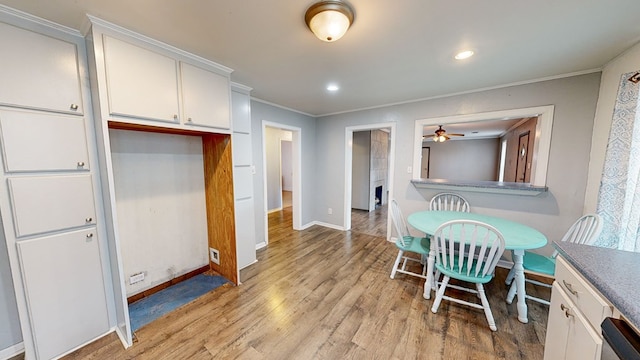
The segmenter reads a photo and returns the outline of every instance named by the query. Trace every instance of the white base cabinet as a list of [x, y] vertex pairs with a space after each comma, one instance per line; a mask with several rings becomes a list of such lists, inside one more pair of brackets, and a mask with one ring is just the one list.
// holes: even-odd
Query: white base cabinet
[[102, 275], [102, 269], [98, 235], [95, 228], [88, 228], [83, 230], [19, 242], [18, 247], [28, 301], [38, 358], [50, 359], [104, 334], [109, 328], [105, 287]]
[[578, 360], [599, 360], [601, 357], [603, 340], [601, 334], [600, 325], [606, 317], [611, 317], [613, 313], [613, 307], [579, 274], [565, 261], [559, 256], [556, 263], [556, 279], [553, 285], [545, 343], [544, 359], [551, 360], [559, 359]]

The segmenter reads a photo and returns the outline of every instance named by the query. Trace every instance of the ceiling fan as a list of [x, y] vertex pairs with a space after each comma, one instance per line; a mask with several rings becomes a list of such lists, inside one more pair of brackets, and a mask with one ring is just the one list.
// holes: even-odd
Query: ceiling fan
[[464, 134], [458, 134], [446, 133], [446, 130], [443, 129], [441, 124], [439, 127], [435, 132], [435, 136], [434, 134], [433, 139], [435, 142], [443, 142], [449, 140], [451, 136], [464, 136]]

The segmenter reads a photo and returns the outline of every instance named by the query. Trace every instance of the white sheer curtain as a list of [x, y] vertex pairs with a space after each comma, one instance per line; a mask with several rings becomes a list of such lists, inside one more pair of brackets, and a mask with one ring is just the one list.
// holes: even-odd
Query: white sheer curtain
[[596, 245], [624, 250], [640, 252], [640, 235], [639, 231], [640, 219], [640, 110], [639, 91], [640, 83], [629, 80], [640, 78], [635, 71], [622, 75], [619, 86], [608, 143], [598, 200], [597, 213], [602, 216], [604, 222], [603, 231], [596, 243]]

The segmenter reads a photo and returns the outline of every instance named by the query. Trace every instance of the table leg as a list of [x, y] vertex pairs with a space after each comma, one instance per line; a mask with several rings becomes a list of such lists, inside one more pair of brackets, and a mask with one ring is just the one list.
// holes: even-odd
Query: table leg
[[514, 250], [513, 253], [514, 266], [515, 276], [514, 280], [516, 283], [517, 303], [518, 319], [521, 323], [528, 323], [527, 307], [526, 302], [525, 278], [524, 273], [523, 262], [524, 250]]
[[427, 262], [427, 278], [425, 282], [423, 296], [424, 299], [430, 299], [431, 290], [435, 288], [434, 285], [434, 273], [435, 255], [435, 251], [432, 244], [429, 254]]

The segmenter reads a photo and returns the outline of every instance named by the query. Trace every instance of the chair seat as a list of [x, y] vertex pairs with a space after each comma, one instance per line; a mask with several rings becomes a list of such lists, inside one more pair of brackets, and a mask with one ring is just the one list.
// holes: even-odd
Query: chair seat
[[531, 252], [525, 252], [523, 260], [523, 266], [525, 270], [528, 270], [533, 272], [540, 273], [552, 276], [555, 274], [555, 259], [541, 255]]
[[[452, 277], [460, 280], [469, 282], [474, 283], [480, 283], [484, 284], [489, 282], [493, 278], [493, 274], [489, 274], [482, 276], [466, 275], [468, 268], [466, 261], [462, 269], [460, 272], [459, 265], [459, 259], [456, 255], [454, 258], [454, 264], [453, 268], [449, 267], [445, 267], [441, 264], [435, 264], [436, 269], [446, 276]], [[475, 272], [476, 263], [475, 261], [469, 274], [474, 274]]]
[[405, 243], [404, 247], [400, 241], [396, 241], [395, 244], [398, 249], [405, 251], [414, 252], [420, 254], [429, 254], [430, 250], [430, 238], [423, 238], [411, 236], [402, 236]]

